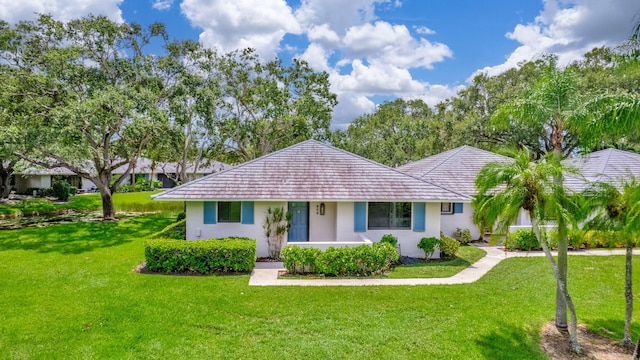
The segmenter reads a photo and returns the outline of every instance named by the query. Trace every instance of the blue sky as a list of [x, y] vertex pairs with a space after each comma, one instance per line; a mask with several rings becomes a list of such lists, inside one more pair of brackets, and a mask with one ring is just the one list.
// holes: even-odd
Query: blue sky
[[557, 53], [561, 64], [568, 64], [596, 46], [614, 46], [628, 37], [635, 19], [639, 17], [640, 3], [636, 0], [499, 0], [495, 1], [459, 0], [438, 1], [416, 0], [110, 0], [0, 0], [0, 18], [12, 23], [22, 19], [33, 19], [36, 13], [49, 13], [62, 21], [90, 14], [105, 15], [114, 20], [147, 24], [157, 21], [165, 23], [172, 39], [196, 39], [223, 52], [251, 46], [266, 60], [277, 56], [287, 61], [293, 57], [305, 59], [317, 70], [328, 71], [333, 89], [341, 103], [335, 108], [333, 127], [344, 127], [358, 115], [373, 111], [381, 101], [398, 97], [423, 99], [431, 105], [455, 95], [479, 72], [495, 75], [523, 61], [533, 60], [547, 53]]

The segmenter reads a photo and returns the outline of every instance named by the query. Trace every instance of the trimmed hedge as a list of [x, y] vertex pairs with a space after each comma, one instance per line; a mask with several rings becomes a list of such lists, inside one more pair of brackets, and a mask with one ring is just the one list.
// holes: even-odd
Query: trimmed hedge
[[182, 219], [177, 221], [177, 222], [169, 225], [157, 233], [149, 237], [153, 238], [158, 238], [180, 240], [186, 240], [186, 219]]
[[145, 251], [146, 265], [149, 270], [166, 273], [183, 272], [191, 272], [204, 274], [236, 272], [249, 272], [254, 269], [256, 257], [256, 240], [244, 238], [226, 238], [224, 239], [194, 240], [194, 241], [154, 239], [145, 241]]
[[395, 247], [388, 243], [375, 243], [371, 246], [363, 245], [355, 247], [330, 247], [324, 251], [314, 248], [307, 248], [289, 245], [282, 250], [281, 257], [284, 265], [288, 272], [293, 274], [306, 273], [316, 273], [331, 276], [365, 276], [383, 273], [391, 269], [394, 263], [398, 261], [399, 255]]

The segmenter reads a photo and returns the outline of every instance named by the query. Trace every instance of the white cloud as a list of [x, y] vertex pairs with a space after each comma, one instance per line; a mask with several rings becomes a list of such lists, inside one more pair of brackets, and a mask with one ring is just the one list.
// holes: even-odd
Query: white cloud
[[332, 82], [340, 92], [352, 92], [368, 96], [379, 95], [389, 95], [393, 94], [398, 95], [419, 92], [424, 88], [423, 84], [413, 79], [411, 75], [407, 69], [400, 68], [388, 63], [374, 63], [366, 66], [361, 60], [356, 60], [351, 63], [352, 70], [350, 74], [346, 75], [342, 75], [332, 76]]
[[207, 46], [215, 47], [224, 52], [249, 47], [255, 48], [258, 54], [271, 59], [279, 48], [282, 39], [287, 32], [296, 34], [300, 32], [299, 24], [294, 17], [291, 9], [284, 0], [239, 0], [235, 1], [213, 0], [184, 0], [181, 5], [181, 10], [194, 26], [204, 29], [200, 36], [200, 41]]
[[414, 26], [415, 31], [419, 34], [424, 35], [432, 35], [437, 33], [433, 30], [427, 27], [423, 26]]
[[175, 0], [155, 0], [152, 5], [153, 8], [160, 11], [167, 10], [169, 10], [171, 7], [174, 1]]
[[375, 60], [385, 62], [399, 67], [408, 68], [423, 67], [429, 69], [433, 68], [433, 63], [442, 61], [447, 57], [452, 57], [452, 52], [446, 45], [439, 43], [432, 43], [423, 38], [417, 39], [412, 37], [405, 25], [392, 25], [383, 21], [378, 21], [373, 24], [366, 24], [349, 28], [343, 40], [343, 50], [349, 56], [356, 58], [364, 57], [371, 61]]
[[341, 94], [338, 94], [338, 105], [334, 108], [332, 126], [333, 128], [344, 129], [357, 117], [364, 114], [373, 112], [376, 108], [376, 104], [365, 96], [352, 93], [345, 93]]
[[119, 7], [123, 0], [0, 0], [0, 19], [13, 24], [21, 20], [32, 20], [37, 18], [37, 14], [51, 14], [56, 20], [67, 21], [92, 14], [97, 15], [103, 15], [114, 21], [123, 22], [121, 11]]
[[307, 32], [307, 36], [309, 40], [313, 43], [319, 43], [327, 47], [335, 47], [339, 46], [340, 42], [340, 38], [336, 32], [330, 29], [328, 24], [323, 24], [321, 25], [312, 25]]
[[540, 57], [544, 54], [553, 53], [558, 55], [560, 64], [565, 65], [580, 58], [584, 54], [595, 47], [604, 46], [614, 46], [628, 38], [631, 32], [634, 18], [640, 9], [640, 5], [637, 0], [612, 0], [608, 1], [594, 0], [545, 0], [544, 8], [531, 24], [518, 24], [513, 31], [506, 34], [507, 38], [517, 41], [520, 45], [506, 60], [503, 64], [487, 67], [475, 73], [484, 72], [490, 75], [495, 75], [515, 66], [520, 62], [532, 60]]
[[318, 24], [328, 24], [328, 26], [339, 34], [343, 34], [347, 28], [369, 22], [376, 19], [375, 12], [375, 8], [376, 4], [386, 3], [390, 0], [352, 0], [348, 1], [340, 0], [302, 0], [301, 5], [296, 11], [295, 15], [303, 28], [306, 29]]

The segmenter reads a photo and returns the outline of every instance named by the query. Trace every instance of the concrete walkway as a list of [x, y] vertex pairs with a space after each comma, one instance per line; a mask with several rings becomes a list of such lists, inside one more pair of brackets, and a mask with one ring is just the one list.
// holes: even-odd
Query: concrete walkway
[[[250, 276], [249, 286], [376, 286], [399, 285], [434, 285], [463, 284], [475, 282], [483, 276], [501, 261], [507, 258], [520, 257], [537, 257], [544, 256], [543, 251], [527, 252], [506, 252], [501, 248], [494, 246], [479, 246], [486, 251], [487, 255], [455, 275], [447, 278], [419, 278], [397, 279], [358, 278], [354, 279], [278, 279], [278, 273], [286, 270], [281, 262], [258, 262]], [[614, 255], [625, 255], [625, 249], [617, 249], [613, 250], [588, 250], [570, 251], [569, 255], [605, 256]], [[640, 255], [640, 250], [634, 250], [634, 255]]]

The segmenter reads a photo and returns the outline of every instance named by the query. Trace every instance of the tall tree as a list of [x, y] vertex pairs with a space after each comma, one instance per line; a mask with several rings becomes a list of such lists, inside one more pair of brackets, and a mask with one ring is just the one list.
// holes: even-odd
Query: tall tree
[[399, 99], [380, 105], [374, 113], [362, 115], [354, 120], [344, 131], [336, 130], [333, 135], [333, 142], [335, 146], [390, 166], [402, 165], [411, 160], [418, 160], [426, 156], [454, 147], [443, 138], [450, 132], [442, 128], [447, 126], [446, 122], [441, 122], [436, 119], [433, 111], [422, 100], [406, 100]]
[[329, 128], [333, 107], [337, 104], [336, 95], [331, 92], [327, 72], [314, 72], [305, 61], [294, 59], [290, 65], [284, 65], [278, 59], [263, 63], [252, 48], [216, 56], [216, 61], [209, 69], [211, 78], [220, 86], [220, 96], [221, 102], [210, 125], [209, 133], [213, 138], [212, 151], [217, 154], [222, 154], [220, 160], [231, 163], [237, 163], [253, 159], [304, 140], [312, 138], [323, 141], [328, 140], [330, 136]]
[[640, 201], [640, 182], [632, 177], [623, 181], [601, 182], [593, 184], [585, 191], [586, 205], [590, 212], [589, 221], [585, 224], [586, 228], [613, 232], [619, 237], [624, 239], [626, 251], [625, 291], [626, 309], [623, 345], [630, 348], [634, 346], [631, 336], [631, 325], [633, 308], [632, 271], [633, 248], [636, 244], [640, 230], [640, 209], [637, 205]]
[[[7, 133], [14, 135], [10, 140], [15, 155], [31, 163], [50, 168], [64, 167], [95, 184], [101, 192], [104, 220], [116, 219], [111, 195], [129, 172], [134, 161], [154, 136], [160, 136], [157, 125], [165, 120], [163, 113], [158, 110], [158, 94], [161, 84], [151, 71], [154, 58], [143, 54], [142, 49], [153, 37], [165, 36], [162, 24], [153, 24], [146, 31], [136, 24], [115, 23], [102, 16], [92, 16], [63, 23], [42, 14], [37, 20], [21, 22], [11, 29], [6, 23], [0, 30], [0, 37], [8, 40], [0, 42], [3, 61], [1, 69], [2, 75], [13, 79], [6, 85], [4, 94], [12, 99], [17, 111], [1, 113], [12, 121]], [[123, 177], [112, 182], [112, 174], [115, 168], [129, 164]]]
[[[561, 157], [566, 157], [578, 149], [584, 149], [597, 140], [612, 136], [621, 129], [626, 129], [627, 134], [635, 131], [631, 124], [638, 124], [640, 117], [633, 118], [633, 114], [640, 114], [638, 104], [640, 99], [637, 95], [624, 92], [586, 94], [581, 92], [578, 86], [579, 79], [573, 68], [560, 69], [556, 66], [555, 57], [547, 57], [547, 66], [541, 79], [525, 88], [520, 96], [500, 106], [492, 116], [491, 123], [498, 128], [513, 128], [536, 135], [537, 143], [527, 144], [538, 155], [552, 152]], [[568, 246], [566, 225], [560, 218], [557, 225], [559, 234], [558, 253], [558, 264], [562, 279], [567, 282], [567, 252]], [[566, 329], [567, 325], [566, 307], [558, 285], [556, 313], [556, 326], [560, 329]], [[560, 187], [561, 178], [556, 178], [556, 181]]]
[[477, 212], [481, 213], [485, 223], [498, 233], [506, 233], [517, 218], [521, 209], [529, 215], [534, 233], [539, 241], [550, 264], [558, 285], [562, 299], [569, 309], [571, 315], [570, 340], [571, 349], [577, 353], [581, 352], [577, 337], [577, 318], [574, 306], [565, 281], [545, 239], [542, 235], [543, 227], [550, 219], [567, 224], [576, 222], [573, 214], [578, 213], [578, 205], [565, 190], [563, 184], [556, 181], [559, 177], [562, 181], [566, 169], [561, 165], [559, 153], [550, 153], [537, 162], [531, 162], [529, 150], [524, 149], [517, 154], [513, 162], [509, 163], [488, 163], [480, 172], [476, 180], [476, 187], [478, 191]]
[[145, 156], [152, 159], [158, 168], [163, 169], [168, 163], [175, 164], [175, 173], [164, 172], [178, 184], [192, 180], [197, 172], [199, 166], [207, 162], [207, 151], [212, 145], [210, 129], [214, 128], [215, 116], [221, 102], [220, 90], [215, 77], [215, 52], [194, 41], [188, 40], [179, 42], [171, 42], [166, 45], [167, 55], [159, 59], [157, 67], [158, 76], [163, 80], [162, 102], [160, 108], [166, 113], [169, 120], [164, 131], [166, 135], [152, 140], [152, 146], [145, 152]]

